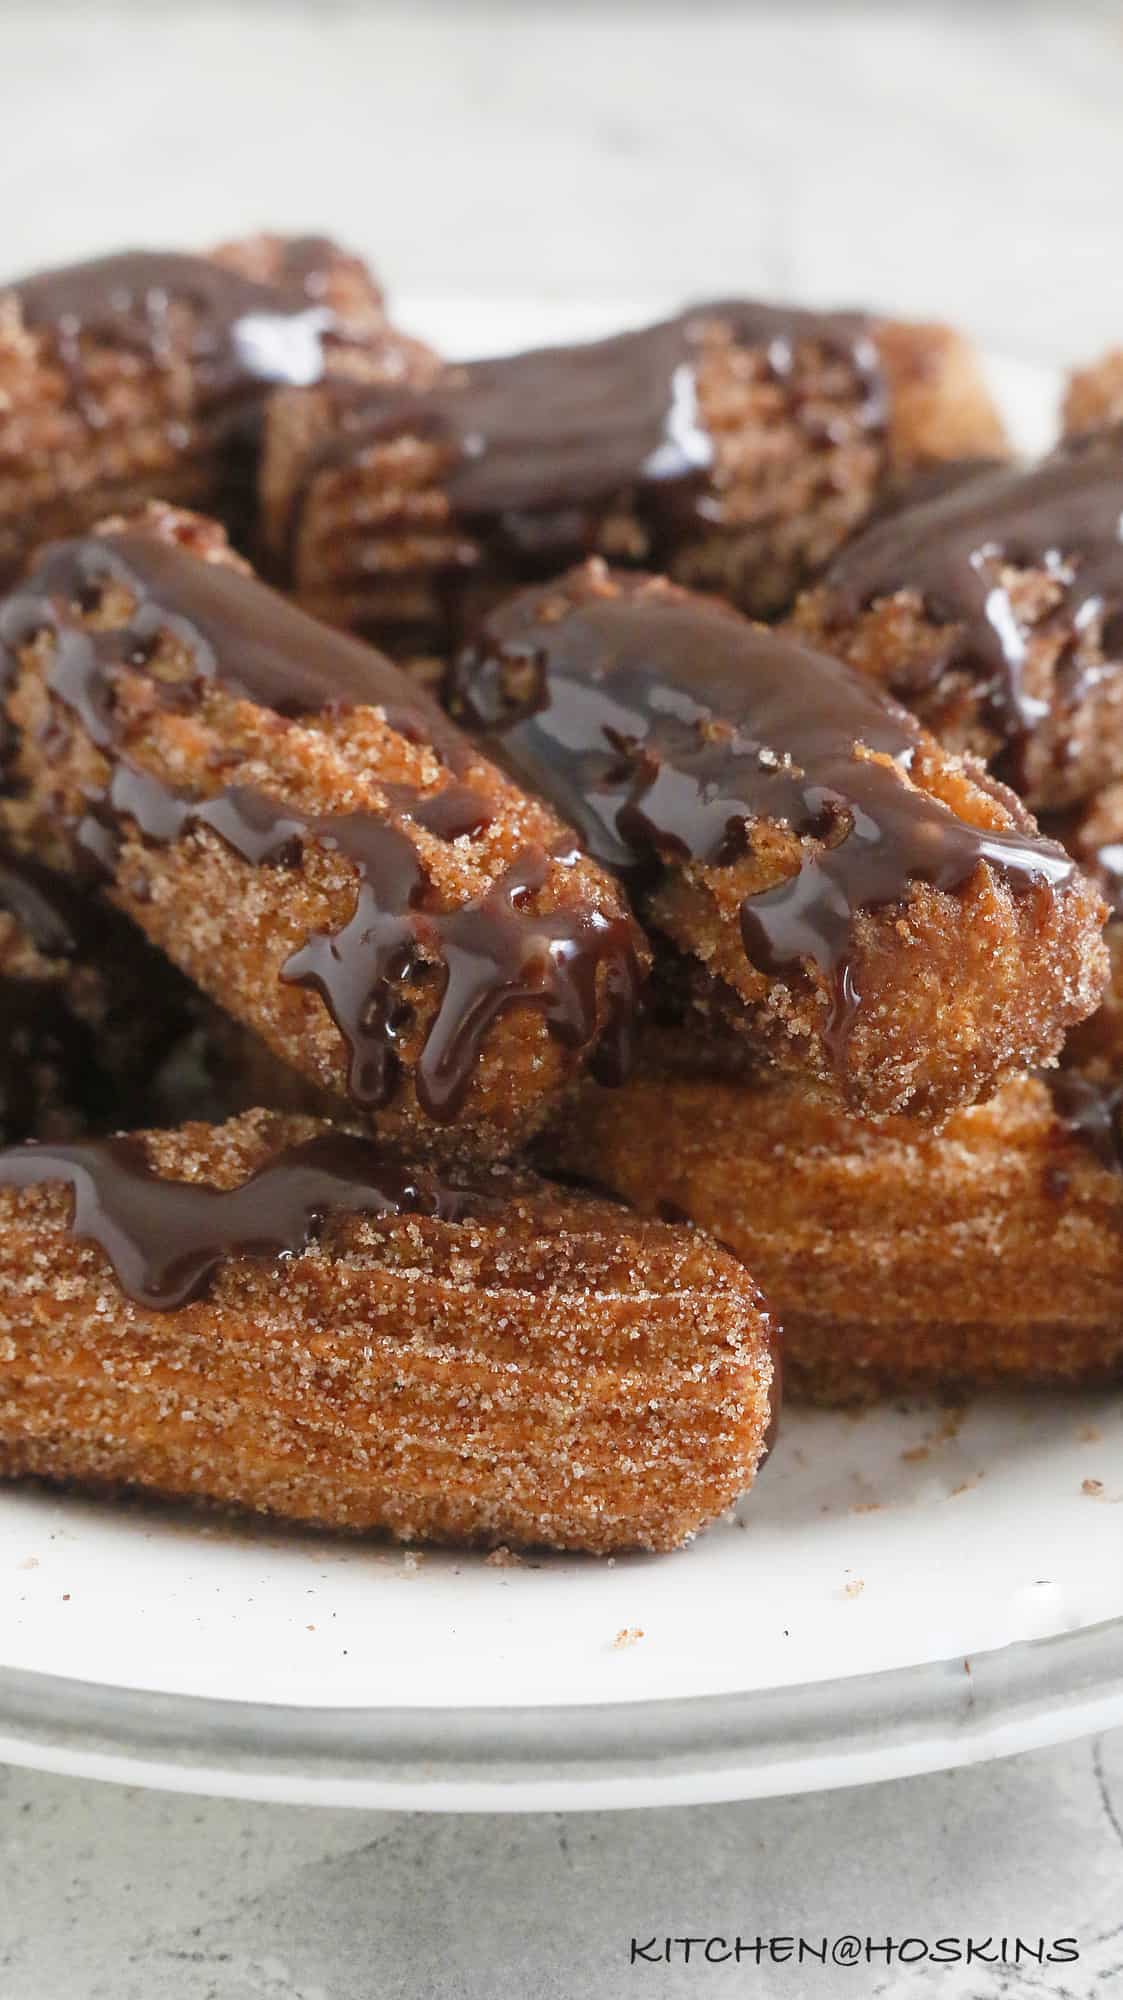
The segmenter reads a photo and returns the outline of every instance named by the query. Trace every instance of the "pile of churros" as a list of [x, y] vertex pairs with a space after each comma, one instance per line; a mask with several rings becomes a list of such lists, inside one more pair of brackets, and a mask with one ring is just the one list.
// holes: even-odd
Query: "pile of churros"
[[606, 340], [464, 364], [399, 331], [364, 263], [324, 238], [263, 237], [201, 256], [133, 251], [9, 284], [0, 306], [0, 1475], [199, 1500], [329, 1526], [464, 1544], [667, 1550], [687, 1541], [750, 1488], [772, 1445], [783, 1371], [794, 1395], [834, 1404], [913, 1389], [1104, 1382], [1123, 1373], [1123, 954], [1110, 924], [1123, 875], [1123, 352], [1072, 377], [1061, 442], [1040, 464], [1015, 462], [971, 344], [948, 328], [722, 299]]

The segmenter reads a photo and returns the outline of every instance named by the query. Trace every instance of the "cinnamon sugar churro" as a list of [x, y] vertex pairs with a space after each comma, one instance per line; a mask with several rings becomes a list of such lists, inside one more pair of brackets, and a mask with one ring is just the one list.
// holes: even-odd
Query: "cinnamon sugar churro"
[[797, 1396], [833, 1404], [901, 1390], [963, 1385], [1102, 1382], [1123, 1376], [1123, 1176], [1118, 1149], [1119, 1090], [1107, 1079], [1073, 1071], [1010, 1080], [988, 1103], [957, 1112], [938, 1132], [901, 1118], [879, 1124], [853, 1118], [772, 1072], [750, 1084], [679, 1072], [676, 1042], [652, 1037], [640, 1072], [619, 1092], [584, 1090], [546, 1139], [547, 1162], [592, 1177], [645, 1212], [686, 1215], [746, 1259], [783, 1327], [786, 1381]]
[[735, 1260], [691, 1228], [638, 1220], [611, 1202], [553, 1188], [522, 1171], [410, 1172], [371, 1142], [312, 1122], [256, 1112], [217, 1129], [200, 1125], [138, 1139], [13, 1149], [0, 1155], [0, 1472], [202, 1498], [336, 1527], [385, 1528], [402, 1537], [584, 1549], [675, 1548], [750, 1486], [764, 1453], [777, 1383], [770, 1326], [753, 1284]]
[[931, 462], [1002, 449], [1002, 430], [971, 349], [949, 329], [878, 322], [865, 316], [722, 300], [610, 339], [457, 366], [409, 393], [341, 387], [279, 395], [270, 406], [262, 471], [262, 520], [276, 570], [310, 610], [406, 652], [441, 652], [461, 636], [475, 609], [523, 580], [547, 577], [588, 553], [666, 571], [690, 585], [714, 589], [757, 614], [778, 610], [859, 524], [893, 480]]
[[1092, 1011], [1106, 978], [1102, 901], [1058, 846], [1043, 839], [1020, 802], [973, 763], [952, 758], [876, 687], [825, 655], [747, 622], [730, 608], [657, 579], [608, 572], [595, 561], [552, 586], [532, 588], [493, 612], [451, 674], [450, 703], [514, 774], [578, 828], [591, 855], [627, 877], [645, 918], [706, 976], [706, 1005], [782, 1066], [811, 1076], [854, 1111], [941, 1114], [990, 1090], [1002, 1075], [1053, 1057], [1068, 1027]]
[[549, 1098], [601, 1046], [602, 1060], [617, 1063], [646, 960], [645, 948], [616, 888], [548, 809], [524, 796], [378, 653], [305, 617], [232, 562], [215, 527], [159, 507], [137, 522], [48, 548], [29, 582], [0, 607], [9, 794], [0, 809], [11, 838], [68, 866], [94, 866], [115, 904], [201, 988], [267, 1042], [278, 1056], [388, 1131], [492, 1151], [508, 1150], [540, 1119]]

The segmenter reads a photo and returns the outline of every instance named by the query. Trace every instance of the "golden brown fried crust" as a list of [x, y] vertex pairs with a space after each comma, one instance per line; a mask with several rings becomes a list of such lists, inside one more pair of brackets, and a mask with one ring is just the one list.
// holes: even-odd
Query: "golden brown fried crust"
[[542, 1143], [548, 1163], [594, 1179], [646, 1211], [686, 1214], [747, 1261], [784, 1328], [785, 1380], [797, 1396], [832, 1404], [900, 1390], [961, 1385], [1100, 1382], [1123, 1374], [1123, 1172], [1103, 1160], [1057, 1115], [1047, 1084], [1029, 1076], [1010, 1081], [988, 1104], [961, 1111], [937, 1134], [900, 1119], [877, 1124], [850, 1118], [788, 1081], [762, 1078], [756, 1086], [673, 1074], [674, 1044], [652, 1042], [647, 1066], [619, 1093], [586, 1088]]
[[[144, 666], [112, 671], [112, 698], [120, 751], [132, 765], [197, 801], [243, 786], [309, 815], [369, 814], [396, 827], [410, 840], [429, 880], [426, 908], [461, 909], [484, 895], [527, 850], [546, 850], [543, 885], [523, 899], [522, 910], [620, 925], [640, 965], [646, 954], [615, 885], [593, 862], [572, 855], [572, 836], [547, 808], [526, 796], [481, 758], [458, 776], [489, 801], [494, 815], [484, 830], [449, 841], [431, 833], [390, 800], [386, 786], [409, 786], [428, 799], [446, 789], [451, 775], [428, 746], [397, 733], [380, 709], [357, 707], [293, 721], [232, 693], [215, 678], [197, 682], [194, 661], [180, 640], [168, 631]], [[291, 866], [252, 866], [211, 830], [193, 823], [167, 844], [152, 844], [125, 818], [109, 891], [113, 902], [210, 997], [265, 1041], [279, 1058], [336, 1098], [346, 1096], [349, 1062], [345, 1040], [318, 992], [282, 981], [282, 968], [310, 936], [342, 931], [354, 913], [359, 876], [353, 863], [321, 842], [307, 840]], [[455, 1127], [436, 1126], [419, 1109], [415, 1086], [417, 1064], [442, 998], [439, 951], [424, 941], [395, 985], [404, 1010], [395, 1041], [397, 1076], [392, 1098], [378, 1114], [379, 1131], [410, 1135], [418, 1145], [507, 1153], [539, 1123], [549, 1099], [592, 1053], [555, 1037], [533, 1000], [509, 1005], [488, 1032]], [[3, 708], [19, 739], [11, 765], [15, 794], [0, 810], [11, 840], [72, 868], [75, 859], [67, 834], [106, 785], [111, 766], [71, 710], [47, 689], [56, 640], [44, 631], [20, 651]], [[213, 563], [229, 561], [220, 529], [158, 507], [134, 524]], [[132, 605], [127, 593], [115, 583], [85, 613], [72, 607], [86, 630], [118, 627]], [[161, 706], [156, 692], [166, 678], [191, 690], [176, 707]], [[610, 1016], [603, 964], [595, 975], [598, 1029]]]
[[[855, 984], [861, 1000], [839, 1061], [823, 1032], [830, 1003], [825, 982], [810, 970], [801, 978], [771, 981], [749, 964], [741, 947], [737, 921], [742, 901], [790, 873], [790, 837], [771, 831], [752, 859], [724, 871], [697, 869], [669, 881], [651, 900], [650, 919], [683, 949], [697, 953], [707, 976], [694, 984], [694, 1014], [760, 1047], [778, 1067], [811, 1076], [820, 1088], [853, 1111], [874, 1117], [902, 1111], [933, 1121], [990, 1093], [1006, 1075], [1055, 1057], [1070, 1026], [1091, 1014], [1103, 990], [1106, 962], [1099, 932], [1104, 910], [1096, 889], [1081, 881], [1055, 900], [1047, 889], [1015, 894], [986, 863], [955, 896], [917, 882], [906, 905], [861, 913], [855, 921]], [[959, 812], [987, 797], [965, 775]], [[913, 766], [922, 787], [951, 802], [957, 786], [925, 786], [925, 770]]]
[[[614, 1203], [552, 1187], [523, 1172], [492, 1169], [487, 1190], [499, 1209], [456, 1224], [421, 1215], [329, 1218], [318, 1240], [281, 1264], [233, 1255], [220, 1267], [208, 1296], [173, 1312], [152, 1311], [123, 1296], [101, 1251], [70, 1236], [68, 1193], [58, 1185], [0, 1191], [0, 1473], [149, 1488], [342, 1528], [386, 1528], [399, 1537], [589, 1549], [673, 1548], [730, 1505], [751, 1482], [764, 1451], [773, 1381], [772, 1336], [755, 1287], [736, 1262], [695, 1230], [632, 1218]], [[196, 1125], [144, 1140], [149, 1162], [161, 1176], [227, 1189], [318, 1129], [314, 1121], [254, 1112], [219, 1129]]]
[[[80, 340], [83, 393], [76, 397], [72, 375], [59, 362], [53, 329], [28, 328], [23, 319], [17, 291], [0, 291], [0, 581], [12, 578], [37, 542], [83, 531], [109, 512], [133, 510], [149, 497], [228, 513], [245, 527], [244, 470], [232, 464], [227, 442], [199, 409], [197, 369], [190, 352], [195, 320], [187, 306], [173, 306], [158, 356], [85, 335]], [[380, 288], [362, 263], [334, 245], [322, 243], [314, 298], [338, 313], [341, 336], [324, 344], [327, 371], [369, 381], [396, 380], [433, 366], [427, 350], [397, 334], [386, 322]], [[293, 280], [287, 265], [302, 241], [264, 235], [214, 251], [212, 261], [266, 285]]]
[[[828, 1029], [835, 1003], [834, 981], [808, 958], [793, 972], [776, 975], [760, 970], [746, 952], [741, 919], [744, 904], [789, 879], [807, 856], [824, 848], [823, 839], [796, 836], [786, 823], [758, 819], [748, 827], [747, 852], [729, 863], [676, 861], [672, 850], [643, 908], [645, 919], [691, 963], [694, 1017], [730, 1028], [783, 1068], [808, 1076], [850, 1110], [872, 1116], [904, 1111], [934, 1119], [991, 1091], [1002, 1077], [1054, 1058], [1069, 1027], [1092, 1013], [1103, 989], [1108, 962], [1100, 934], [1106, 911], [1098, 890], [1078, 875], [1060, 889], [1017, 890], [985, 861], [955, 894], [916, 880], [904, 902], [859, 911], [853, 926], [852, 985], [860, 999], [841, 1045]], [[968, 826], [1033, 835], [1036, 824], [1016, 796], [973, 761], [954, 758], [922, 731], [907, 774], [886, 756], [879, 758], [904, 788], [929, 796]], [[539, 617], [551, 625], [590, 601], [621, 599], [659, 610], [690, 607], [689, 596], [665, 580], [610, 573], [594, 562], [543, 590]], [[781, 759], [790, 747], [778, 742], [768, 747]], [[875, 755], [856, 743], [855, 760]], [[706, 625], [699, 619], [699, 648], [705, 645]]]
[[[969, 344], [947, 328], [883, 322], [872, 327], [888, 390], [887, 429], [871, 429], [862, 417], [863, 386], [849, 361], [812, 340], [797, 344], [791, 378], [780, 380], [764, 347], [745, 347], [718, 317], [706, 323], [696, 365], [697, 412], [714, 451], [707, 530], [682, 530], [671, 547], [654, 547], [650, 521], [628, 491], [607, 501], [590, 550], [614, 563], [665, 567], [679, 582], [721, 593], [755, 615], [769, 615], [789, 604], [796, 590], [868, 516], [886, 487], [933, 461], [1005, 452], [1003, 430]], [[497, 557], [478, 525], [458, 518], [448, 495], [449, 449], [423, 435], [406, 433], [365, 448], [347, 463], [313, 467], [326, 440], [345, 435], [351, 412], [328, 391], [283, 391], [270, 402], [261, 477], [262, 521], [270, 558], [313, 614], [375, 636], [397, 656], [448, 648], [497, 598], [528, 574]], [[444, 388], [455, 376], [434, 374], [431, 383]]]
[[1071, 372], [1067, 381], [1062, 407], [1062, 425], [1065, 436], [1078, 436], [1123, 425], [1123, 348], [1117, 348], [1107, 352], [1093, 363]]

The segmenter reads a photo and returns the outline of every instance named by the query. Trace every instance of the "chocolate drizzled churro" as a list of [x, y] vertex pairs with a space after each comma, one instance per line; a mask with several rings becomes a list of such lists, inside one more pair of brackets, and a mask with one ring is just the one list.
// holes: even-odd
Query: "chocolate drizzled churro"
[[992, 1086], [998, 1074], [1054, 1054], [1066, 1026], [1091, 1011], [1103, 983], [1102, 906], [1061, 848], [1041, 838], [1015, 797], [982, 774], [947, 757], [901, 708], [838, 663], [662, 581], [611, 575], [593, 563], [547, 590], [529, 590], [491, 615], [452, 672], [453, 708], [494, 745], [506, 766], [575, 824], [594, 857], [623, 873], [651, 922], [725, 985], [729, 1017], [761, 1040], [776, 1059], [831, 1080], [855, 1108], [946, 1110]]
[[117, 901], [186, 972], [319, 1084], [349, 1093], [356, 1107], [422, 1132], [437, 1120], [503, 1145], [539, 1115], [550, 1092], [604, 1039], [604, 1062], [619, 1069], [643, 969], [644, 949], [613, 885], [574, 850], [571, 833], [492, 770], [438, 710], [371, 649], [316, 625], [225, 559], [220, 539], [200, 523], [158, 511], [142, 524], [50, 548], [27, 586], [0, 607], [15, 788], [27, 795], [8, 810], [24, 841], [44, 838], [99, 869]]
[[211, 1500], [318, 1523], [460, 1542], [543, 1544], [575, 1549], [674, 1548], [747, 1488], [764, 1455], [778, 1385], [772, 1331], [752, 1281], [734, 1259], [688, 1227], [638, 1221], [612, 1202], [566, 1191], [512, 1169], [408, 1170], [370, 1141], [258, 1112], [227, 1124], [76, 1147], [20, 1148], [0, 1154], [0, 1475], [27, 1474]]

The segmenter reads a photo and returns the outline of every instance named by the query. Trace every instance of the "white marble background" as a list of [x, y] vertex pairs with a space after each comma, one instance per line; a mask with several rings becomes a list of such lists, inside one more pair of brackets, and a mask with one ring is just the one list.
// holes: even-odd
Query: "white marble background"
[[[1088, 355], [1123, 336], [1123, 5], [920, 5], [512, 4], [68, 6], [0, 0], [0, 266], [13, 272], [125, 242], [197, 244], [265, 223], [333, 227], [374, 258], [394, 288], [412, 293], [642, 300], [743, 289], [952, 317], [1009, 352], [1053, 359]], [[1123, 1993], [1123, 1733], [983, 1768], [822, 1797], [680, 1811], [502, 1820], [324, 1812], [164, 1797], [13, 1771], [0, 1776], [0, 2000], [525, 2000], [613, 2000], [632, 1992], [962, 2000], [1108, 2000]], [[1077, 1934], [1084, 1954], [1071, 1968], [902, 1972], [627, 1967], [631, 1933], [865, 1932]]]

